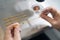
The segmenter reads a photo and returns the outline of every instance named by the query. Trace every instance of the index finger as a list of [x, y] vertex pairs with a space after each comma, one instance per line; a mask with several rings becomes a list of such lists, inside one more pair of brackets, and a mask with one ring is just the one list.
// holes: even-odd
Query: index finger
[[51, 7], [49, 7], [44, 10], [42, 12], [40, 16], [44, 19], [48, 21], [48, 22], [52, 24], [56, 21], [55, 20], [48, 16], [47, 16], [50, 12], [52, 15], [54, 19], [57, 15], [58, 15], [56, 9]]
[[46, 9], [41, 12], [47, 15], [49, 13], [51, 13], [53, 17], [56, 17], [58, 15], [58, 11], [53, 7], [47, 7]]

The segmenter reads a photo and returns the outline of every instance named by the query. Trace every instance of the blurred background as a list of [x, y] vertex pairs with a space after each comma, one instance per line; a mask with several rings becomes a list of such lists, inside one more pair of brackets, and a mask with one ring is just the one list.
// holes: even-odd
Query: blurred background
[[[15, 21], [13, 22], [14, 23], [14, 22], [19, 22], [21, 24], [21, 30], [22, 30], [21, 37], [22, 37], [22, 40], [34, 40], [35, 38], [37, 38], [36, 40], [44, 40], [45, 37], [47, 38], [45, 40], [60, 40], [60, 32], [53, 28], [52, 28], [52, 25], [50, 23], [38, 16], [41, 14], [41, 12], [44, 8], [51, 6], [55, 7], [59, 11], [60, 10], [60, 5], [59, 4], [60, 3], [60, 0], [0, 0], [0, 34], [1, 36], [0, 36], [0, 40], [4, 40], [3, 38], [4, 38], [4, 32], [5, 32], [4, 30], [7, 28], [5, 27], [5, 22], [2, 19], [7, 18], [8, 17], [16, 15], [19, 16], [17, 17], [19, 21]], [[24, 18], [18, 18], [21, 17], [22, 17], [17, 15], [17, 14], [20, 14], [21, 15], [21, 13], [24, 13], [27, 12], [29, 15], [28, 17], [27, 14], [23, 14], [26, 15], [28, 18], [25, 19]], [[34, 6], [39, 6], [40, 7], [40, 10], [36, 12], [36, 11], [33, 10], [33, 8]], [[24, 19], [21, 23], [20, 19]], [[29, 12], [24, 10], [29, 10]], [[51, 17], [51, 14], [48, 15]], [[38, 38], [39, 36], [41, 39]], [[37, 34], [39, 34], [38, 36]], [[35, 36], [36, 34], [37, 36]], [[20, 13], [20, 12], [22, 12]], [[43, 36], [45, 36], [43, 37]], [[13, 19], [13, 18], [12, 18]], [[2, 37], [2, 38], [1, 38]]]

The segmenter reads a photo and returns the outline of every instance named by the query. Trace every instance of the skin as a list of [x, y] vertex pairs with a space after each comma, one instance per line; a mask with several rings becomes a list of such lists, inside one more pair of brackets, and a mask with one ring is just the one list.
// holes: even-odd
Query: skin
[[[13, 23], [15, 24], [10, 25], [6, 28], [5, 37], [5, 39], [3, 40], [21, 40], [20, 32], [18, 31], [20, 31], [19, 28], [20, 24], [18, 23]], [[11, 33], [12, 28], [14, 28], [14, 37], [12, 37], [13, 35]]]
[[[57, 29], [60, 30], [60, 12], [58, 11], [53, 7], [47, 7], [47, 8], [43, 10], [40, 16], [51, 24], [53, 25], [51, 26]], [[52, 18], [48, 16], [47, 16], [50, 12], [51, 14], [53, 18]]]
[[[55, 8], [51, 7], [47, 7], [47, 8], [43, 10], [40, 16], [47, 21], [52, 24], [53, 27], [59, 30], [60, 28], [60, 12], [58, 12]], [[3, 40], [21, 40], [20, 31], [19, 33], [19, 28], [20, 24], [19, 23], [15, 23], [11, 25], [10, 25], [6, 28], [5, 37], [5, 39]], [[14, 37], [12, 37], [13, 35], [12, 36], [11, 31], [14, 27]], [[48, 16], [46, 16], [50, 13], [51, 13], [53, 17], [54, 18], [52, 18]]]

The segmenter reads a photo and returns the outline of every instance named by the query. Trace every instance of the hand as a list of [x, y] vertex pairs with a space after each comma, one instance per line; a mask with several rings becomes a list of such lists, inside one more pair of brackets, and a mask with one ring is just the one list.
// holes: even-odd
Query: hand
[[[19, 27], [20, 26], [19, 23], [15, 23], [7, 27], [6, 32], [5, 32], [5, 39], [4, 40], [21, 40], [21, 37], [20, 37]], [[14, 29], [13, 29], [14, 28]], [[14, 33], [14, 34], [13, 34]], [[13, 35], [12, 34], [13, 34]]]
[[[52, 24], [53, 27], [57, 29], [60, 29], [60, 12], [58, 12], [55, 8], [51, 7], [46, 8], [44, 11], [43, 10], [40, 16], [47, 21]], [[53, 17], [54, 18], [52, 18], [48, 16], [46, 16], [50, 13], [51, 13]]]

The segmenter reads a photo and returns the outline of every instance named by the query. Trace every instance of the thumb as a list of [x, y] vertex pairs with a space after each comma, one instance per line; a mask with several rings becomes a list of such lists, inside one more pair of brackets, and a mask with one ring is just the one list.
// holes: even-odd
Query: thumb
[[14, 40], [21, 40], [20, 32], [18, 31], [20, 31], [19, 28], [20, 24], [19, 23], [15, 23], [14, 35]]

